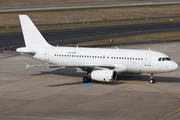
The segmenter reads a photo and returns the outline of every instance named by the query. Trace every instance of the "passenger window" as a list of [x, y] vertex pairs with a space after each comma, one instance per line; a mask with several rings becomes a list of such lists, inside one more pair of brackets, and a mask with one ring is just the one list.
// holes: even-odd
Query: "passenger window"
[[105, 58], [105, 56], [102, 57]]
[[140, 60], [140, 58], [137, 59]]
[[121, 59], [121, 57], [118, 58]]
[[118, 60], [118, 57], [117, 58]]
[[143, 58], [140, 59], [143, 60]]

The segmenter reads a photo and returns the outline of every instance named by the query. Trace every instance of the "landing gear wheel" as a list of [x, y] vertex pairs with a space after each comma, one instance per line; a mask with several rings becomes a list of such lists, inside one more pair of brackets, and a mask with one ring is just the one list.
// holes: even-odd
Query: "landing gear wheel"
[[151, 83], [151, 84], [155, 83], [155, 81], [153, 77], [153, 73], [152, 73], [150, 74], [149, 75], [149, 83]]
[[149, 82], [150, 84], [151, 82], [151, 84], [155, 82], [154, 79], [150, 79]]
[[83, 82], [86, 83], [87, 83], [91, 82], [91, 79], [86, 76], [84, 77], [83, 78]]

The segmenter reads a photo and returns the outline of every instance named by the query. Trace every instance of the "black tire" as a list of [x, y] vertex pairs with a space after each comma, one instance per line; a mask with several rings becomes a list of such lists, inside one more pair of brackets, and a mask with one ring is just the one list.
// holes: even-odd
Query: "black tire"
[[84, 83], [88, 83], [89, 79], [85, 76], [84, 78], [83, 76], [83, 81]]
[[150, 79], [149, 82], [149, 83], [153, 84], [155, 82], [154, 79]]
[[86, 83], [87, 83], [91, 82], [91, 79], [86, 76], [84, 77], [83, 78], [83, 82]]
[[88, 82], [90, 83], [91, 82], [91, 78], [88, 78]]

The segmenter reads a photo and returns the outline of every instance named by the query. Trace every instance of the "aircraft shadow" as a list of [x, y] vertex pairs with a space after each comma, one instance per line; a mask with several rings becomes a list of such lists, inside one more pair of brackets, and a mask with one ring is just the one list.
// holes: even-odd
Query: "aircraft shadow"
[[[119, 75], [118, 73], [117, 80], [115, 80], [120, 82], [115, 82], [108, 83], [106, 82], [92, 81], [93, 83], [109, 85], [114, 85], [120, 84], [124, 83], [119, 81], [123, 80], [124, 81], [145, 81], [149, 82], [149, 78], [148, 74], [146, 75], [140, 75], [128, 74], [120, 73]], [[86, 73], [78, 73], [77, 74], [76, 69], [57, 69], [53, 71], [42, 71], [38, 74], [32, 74], [35, 75], [41, 75], [45, 74], [58, 75], [66, 76], [75, 77], [82, 77], [82, 79], [85, 75], [86, 77]], [[180, 78], [172, 77], [155, 76], [154, 78], [156, 82], [176, 82], [180, 83]], [[68, 83], [63, 85], [68, 85], [73, 84], [71, 85], [78, 84], [82, 84], [81, 80], [80, 82]], [[58, 86], [63, 86], [61, 85], [60, 85]], [[165, 72], [164, 74], [166, 74]]]
[[[70, 77], [82, 77], [79, 79], [81, 80], [77, 82], [67, 83], [52, 85], [48, 85], [48, 87], [53, 87], [64, 86], [75, 85], [79, 84], [83, 84], [82, 78], [87, 75], [85, 74], [87, 73], [82, 73], [76, 72], [76, 69], [57, 69], [53, 71], [42, 71], [38, 74], [32, 74], [33, 76], [40, 75], [48, 74], [53, 75], [69, 76]], [[116, 85], [123, 84], [126, 82], [103, 82], [97, 81], [93, 81], [91, 82], [96, 84], [111, 85]]]

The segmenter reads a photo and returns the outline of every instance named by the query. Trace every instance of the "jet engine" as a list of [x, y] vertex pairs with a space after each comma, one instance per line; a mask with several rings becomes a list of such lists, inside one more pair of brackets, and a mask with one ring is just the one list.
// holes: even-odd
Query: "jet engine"
[[116, 71], [112, 70], [106, 70], [108, 69], [104, 70], [95, 70], [91, 72], [91, 79], [99, 81], [103, 81], [110, 82], [114, 81], [118, 78], [117, 77]]

